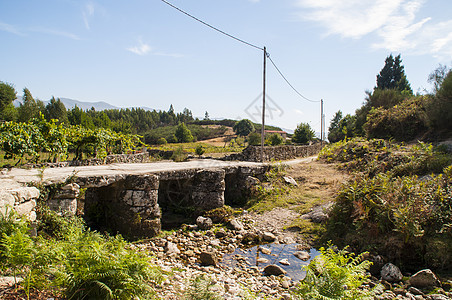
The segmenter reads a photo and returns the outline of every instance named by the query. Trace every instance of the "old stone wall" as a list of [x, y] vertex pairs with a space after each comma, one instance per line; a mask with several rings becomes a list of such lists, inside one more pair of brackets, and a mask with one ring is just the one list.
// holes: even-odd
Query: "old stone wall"
[[40, 195], [40, 193], [38, 189], [34, 187], [26, 187], [10, 184], [6, 181], [2, 182], [3, 186], [0, 190], [0, 214], [4, 215], [4, 216], [8, 215], [11, 209], [15, 210], [18, 215], [26, 217], [30, 221], [36, 221], [36, 211], [35, 213], [36, 202]]
[[116, 181], [109, 185], [98, 187], [90, 187], [86, 190], [84, 206], [85, 218], [88, 224], [92, 227], [102, 231], [108, 231], [112, 233], [120, 233], [129, 238], [137, 238], [153, 236], [157, 235], [160, 231], [161, 225], [160, 221], [161, 214], [158, 202], [158, 192], [159, 180], [157, 175], [130, 175], [121, 180]]
[[28, 164], [24, 165], [25, 168], [43, 168], [41, 167], [52, 168], [68, 167], [77, 166], [94, 166], [107, 164], [118, 163], [144, 163], [149, 162], [149, 158], [150, 156], [148, 152], [142, 152], [144, 153], [128, 154], [121, 154], [107, 155], [104, 159], [92, 158], [94, 159], [76, 160], [53, 163]]
[[[317, 143], [312, 145], [304, 145], [300, 146], [294, 145], [272, 146], [264, 146], [264, 161], [271, 161], [288, 160], [298, 158], [311, 156], [317, 154], [321, 149], [321, 143]], [[242, 153], [233, 154], [224, 158], [226, 160], [231, 160], [250, 161], [257, 162], [261, 161], [261, 146], [249, 146], [243, 150]]]

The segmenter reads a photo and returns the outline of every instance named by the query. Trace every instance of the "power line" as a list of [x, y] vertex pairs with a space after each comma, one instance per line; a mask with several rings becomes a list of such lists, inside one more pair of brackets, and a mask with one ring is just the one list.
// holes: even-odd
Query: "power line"
[[232, 35], [225, 32], [205, 22], [186, 12], [172, 4], [165, 0], [160, 0], [163, 2], [173, 8], [193, 19], [214, 30], [218, 32], [242, 43], [260, 50], [263, 51], [264, 49], [251, 43], [245, 41]]
[[269, 54], [267, 52], [267, 57], [270, 61], [272, 64], [276, 69], [281, 76], [286, 82], [299, 96], [308, 101], [314, 103], [318, 103], [321, 101], [318, 101], [312, 100], [306, 97], [299, 92], [288, 80], [276, 65], [272, 59], [271, 58]]

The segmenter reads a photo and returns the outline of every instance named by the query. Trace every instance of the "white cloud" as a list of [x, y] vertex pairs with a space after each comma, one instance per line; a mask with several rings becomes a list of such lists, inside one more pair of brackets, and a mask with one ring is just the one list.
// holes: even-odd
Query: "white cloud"
[[302, 115], [304, 114], [304, 112], [298, 109], [296, 109], [293, 111], [297, 114]]
[[95, 8], [93, 3], [90, 2], [85, 5], [83, 9], [82, 14], [83, 19], [86, 29], [90, 30], [89, 18], [93, 16], [95, 12]]
[[296, 6], [302, 10], [297, 14], [301, 19], [318, 23], [326, 29], [326, 36], [335, 34], [345, 38], [353, 38], [358, 39], [370, 34], [374, 34], [378, 37], [371, 47], [387, 49], [391, 51], [401, 51], [422, 54], [430, 53], [436, 56], [451, 55], [452, 20], [444, 22], [434, 22], [433, 18], [427, 17], [420, 20], [417, 16], [426, 0], [302, 0], [296, 0]]
[[164, 56], [178, 58], [184, 57], [184, 55], [175, 53], [167, 53], [163, 52], [153, 51], [153, 48], [149, 45], [145, 43], [140, 39], [138, 41], [138, 45], [127, 48], [125, 49], [135, 54], [142, 56], [147, 55]]
[[127, 50], [138, 55], [145, 55], [149, 53], [152, 49], [149, 45], [144, 43], [140, 40], [139, 43], [139, 45], [127, 48]]
[[0, 31], [4, 31], [15, 34], [16, 35], [24, 36], [25, 34], [23, 33], [14, 26], [6, 23], [0, 22]]
[[34, 27], [34, 28], [29, 29], [29, 31], [41, 33], [58, 36], [69, 38], [75, 40], [80, 40], [80, 36], [79, 38], [77, 35], [67, 32], [54, 29], [38, 27]]
[[262, 0], [247, 0], [250, 2], [257, 3], [261, 1]]

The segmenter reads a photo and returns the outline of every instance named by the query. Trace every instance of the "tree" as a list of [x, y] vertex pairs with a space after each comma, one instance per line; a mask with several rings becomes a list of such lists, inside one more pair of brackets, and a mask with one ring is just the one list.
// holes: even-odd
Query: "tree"
[[435, 129], [444, 129], [448, 130], [448, 131], [452, 129], [452, 70], [449, 70], [446, 76], [442, 79], [439, 87], [436, 93], [432, 98], [427, 108], [427, 113], [429, 120], [430, 127], [432, 127]]
[[408, 81], [406, 77], [400, 54], [394, 58], [391, 53], [385, 60], [385, 64], [383, 68], [377, 76], [377, 84], [376, 89], [392, 89], [397, 90], [401, 92], [405, 92], [411, 95], [413, 94], [412, 90]]
[[293, 142], [300, 144], [305, 144], [314, 139], [315, 133], [308, 123], [300, 123], [295, 130], [292, 139]]
[[59, 98], [57, 100], [53, 97], [47, 105], [45, 111], [45, 116], [47, 120], [55, 119], [59, 120], [59, 123], [68, 123], [68, 118], [66, 109], [64, 105]]
[[248, 136], [252, 131], [253, 133], [255, 129], [253, 124], [250, 120], [246, 119], [244, 119], [240, 121], [233, 126], [233, 129], [236, 134], [240, 136]]
[[206, 111], [205, 113], [204, 120], [210, 120], [210, 118], [208, 112]]
[[428, 78], [428, 82], [433, 84], [434, 88], [434, 93], [436, 93], [439, 91], [442, 84], [444, 80], [448, 74], [451, 70], [445, 64], [444, 66], [440, 64], [433, 72], [429, 74]]
[[22, 103], [21, 103], [19, 108], [18, 109], [18, 121], [23, 122], [27, 122], [32, 119], [38, 117], [40, 111], [39, 107], [37, 103], [34, 99], [31, 93], [28, 89], [29, 88], [24, 88], [23, 92]]
[[175, 135], [179, 143], [183, 143], [192, 142], [193, 140], [193, 136], [190, 131], [185, 124], [186, 123], [180, 123], [177, 128], [175, 132]]
[[15, 119], [17, 114], [14, 107], [13, 102], [17, 97], [16, 94], [17, 94], [13, 85], [8, 83], [5, 83], [0, 81], [0, 119], [10, 121]]

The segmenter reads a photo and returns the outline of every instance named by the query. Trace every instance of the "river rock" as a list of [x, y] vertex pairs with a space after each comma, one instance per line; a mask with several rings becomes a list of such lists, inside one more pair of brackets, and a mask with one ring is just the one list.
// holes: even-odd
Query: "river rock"
[[208, 217], [199, 216], [196, 220], [197, 226], [202, 230], [208, 230], [212, 228], [213, 227], [213, 223], [211, 219]]
[[440, 294], [433, 294], [429, 295], [431, 300], [449, 300], [452, 299], [444, 295]]
[[200, 257], [201, 264], [204, 266], [216, 266], [218, 262], [218, 260], [216, 256], [213, 252], [209, 252], [205, 251], [203, 252], [201, 252]]
[[267, 231], [265, 231], [262, 236], [263, 240], [267, 242], [274, 242], [276, 240], [276, 236], [272, 233]]
[[290, 261], [289, 263], [288, 259], [283, 259], [278, 262], [283, 265], [288, 265], [286, 266], [290, 265]]
[[311, 256], [310, 255], [307, 251], [298, 251], [294, 253], [294, 256], [303, 261], [305, 261], [309, 260]]
[[242, 224], [238, 220], [234, 219], [232, 219], [229, 223], [232, 229], [238, 231], [242, 231], [244, 228]]
[[284, 181], [288, 184], [290, 185], [297, 186], [298, 186], [298, 183], [290, 176], [283, 176]]
[[277, 276], [288, 273], [285, 270], [280, 267], [276, 265], [269, 265], [264, 268], [264, 273], [268, 275], [273, 275]]
[[381, 271], [381, 276], [382, 280], [385, 280], [389, 282], [398, 282], [402, 280], [403, 276], [399, 268], [391, 263], [388, 263], [384, 265]]
[[271, 254], [271, 249], [264, 247], [259, 247], [258, 250], [259, 251], [264, 254], [269, 255]]
[[418, 272], [412, 276], [411, 277], [409, 281], [412, 286], [419, 288], [437, 287], [441, 286], [441, 284], [439, 280], [435, 274], [429, 269], [425, 269]]
[[265, 258], [261, 257], [256, 260], [259, 264], [260, 263], [265, 264], [269, 262], [269, 260]]
[[169, 255], [175, 253], [173, 254], [178, 254], [181, 252], [176, 244], [169, 241], [168, 241], [165, 246], [164, 249], [165, 252]]

